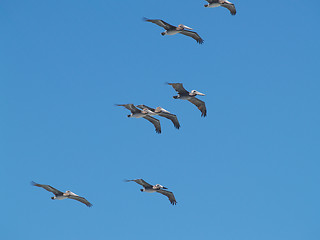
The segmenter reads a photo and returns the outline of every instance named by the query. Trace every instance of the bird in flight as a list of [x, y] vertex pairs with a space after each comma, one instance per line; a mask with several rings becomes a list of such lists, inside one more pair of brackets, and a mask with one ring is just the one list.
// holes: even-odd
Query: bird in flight
[[[189, 37], [191, 37], [197, 41], [197, 43], [201, 44], [205, 41], [195, 32], [191, 31], [188, 31], [193, 29], [189, 27], [182, 24], [178, 25], [178, 27], [171, 25], [162, 20], [158, 19], [150, 19], [144, 18], [145, 21], [153, 23], [159, 26], [164, 28], [166, 31], [161, 33], [162, 36], [167, 35], [174, 35], [179, 33], [185, 35]], [[185, 30], [188, 29], [190, 30]]]
[[40, 187], [48, 191], [53, 193], [56, 196], [51, 197], [52, 200], [59, 200], [68, 199], [73, 199], [85, 204], [86, 206], [91, 207], [92, 205], [91, 203], [84, 198], [80, 196], [77, 195], [69, 190], [64, 193], [56, 189], [49, 185], [45, 185], [36, 183], [32, 181], [31, 183], [33, 186]]
[[126, 182], [130, 182], [132, 181], [137, 183], [142, 186], [143, 186], [143, 189], [140, 189], [141, 192], [147, 192], [151, 193], [156, 192], [160, 193], [168, 197], [169, 200], [172, 205], [176, 205], [176, 203], [177, 203], [173, 193], [169, 191], [163, 190], [164, 189], [168, 189], [160, 184], [152, 185], [146, 182], [142, 179], [135, 179], [133, 180], [125, 180]]

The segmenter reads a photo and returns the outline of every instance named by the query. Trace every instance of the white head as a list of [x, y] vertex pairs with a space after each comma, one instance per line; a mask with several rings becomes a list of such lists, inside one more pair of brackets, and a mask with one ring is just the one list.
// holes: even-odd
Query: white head
[[155, 187], [161, 189], [167, 189], [167, 188], [159, 184], [156, 184]]
[[66, 194], [75, 196], [79, 196], [74, 193], [68, 190], [67, 189]]
[[193, 29], [185, 25], [181, 24], [177, 27], [179, 27], [183, 29], [187, 29], [191, 30]]
[[161, 112], [162, 111], [163, 112], [170, 113], [170, 112], [159, 106], [160, 107], [158, 107], [154, 110], [157, 112]]
[[195, 90], [192, 90], [190, 93], [191, 96], [196, 96], [197, 95], [204, 96], [206, 95], [202, 93]]
[[147, 113], [151, 114], [153, 113], [153, 112], [146, 108], [144, 108], [141, 112], [145, 114], [149, 114]]

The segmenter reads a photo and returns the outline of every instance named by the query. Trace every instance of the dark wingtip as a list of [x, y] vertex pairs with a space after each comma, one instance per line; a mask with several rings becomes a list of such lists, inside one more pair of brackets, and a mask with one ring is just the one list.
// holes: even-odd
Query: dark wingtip
[[148, 21], [149, 19], [145, 17], [143, 17], [142, 20], [144, 21]]

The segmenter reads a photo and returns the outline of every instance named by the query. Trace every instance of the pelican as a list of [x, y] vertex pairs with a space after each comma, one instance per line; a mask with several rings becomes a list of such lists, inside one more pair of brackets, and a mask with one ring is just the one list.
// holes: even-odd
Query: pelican
[[186, 29], [192, 30], [193, 29], [189, 27], [182, 24], [178, 25], [178, 27], [171, 25], [162, 20], [156, 19], [150, 19], [144, 18], [145, 21], [154, 23], [161, 27], [163, 27], [166, 31], [161, 33], [161, 35], [174, 35], [178, 33], [191, 37], [197, 41], [197, 43], [202, 44], [204, 41], [196, 32], [185, 30]]
[[221, 6], [226, 8], [230, 11], [231, 15], [236, 15], [236, 9], [233, 3], [230, 2], [226, 0], [206, 0], [209, 4], [204, 5], [204, 7], [212, 8]]
[[176, 205], [176, 203], [177, 203], [173, 193], [169, 191], [163, 190], [164, 189], [168, 189], [160, 184], [152, 185], [146, 182], [142, 179], [135, 179], [133, 180], [126, 180], [124, 181], [129, 182], [133, 181], [143, 186], [143, 189], [140, 189], [141, 192], [147, 192], [151, 193], [156, 192], [160, 193], [168, 197], [170, 202], [172, 205]]
[[160, 107], [158, 107], [155, 109], [152, 108], [145, 105], [138, 105], [135, 107], [137, 107], [144, 110], [145, 111], [147, 111], [150, 116], [154, 116], [159, 115], [159, 116], [164, 117], [170, 120], [171, 120], [174, 125], [175, 128], [179, 129], [180, 127], [179, 120], [178, 122], [177, 116], [164, 109]]
[[200, 100], [195, 97], [197, 95], [204, 96], [206, 95], [195, 90], [193, 90], [190, 92], [189, 92], [184, 88], [182, 83], [167, 83], [167, 84], [172, 86], [178, 93], [178, 96], [173, 96], [174, 99], [178, 99], [187, 100], [198, 107], [202, 114], [201, 115], [202, 117], [206, 117], [207, 113], [206, 107], [204, 102]]
[[45, 185], [36, 183], [35, 182], [31, 182], [32, 185], [35, 186], [43, 188], [48, 191], [53, 193], [55, 196], [50, 198], [53, 200], [61, 200], [69, 198], [69, 199], [73, 199], [85, 204], [86, 206], [91, 207], [92, 205], [91, 203], [84, 198], [79, 196], [74, 193], [70, 191], [69, 190], [64, 193], [54, 188], [49, 185]]
[[155, 127], [155, 131], [160, 134], [161, 132], [161, 127], [160, 122], [159, 120], [148, 115], [148, 113], [146, 110], [142, 110], [138, 109], [132, 104], [116, 104], [116, 106], [122, 106], [131, 111], [131, 114], [127, 116], [130, 118], [143, 118], [151, 122]]

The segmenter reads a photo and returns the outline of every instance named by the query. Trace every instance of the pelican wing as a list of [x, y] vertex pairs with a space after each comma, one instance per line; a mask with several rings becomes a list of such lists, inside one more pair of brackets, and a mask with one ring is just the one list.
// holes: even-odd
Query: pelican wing
[[141, 109], [145, 109], [144, 108], [150, 109], [149, 110], [154, 112], [155, 110], [155, 109], [142, 104], [140, 105], [135, 106]]
[[164, 112], [163, 111], [159, 113], [159, 116], [164, 117], [170, 120], [171, 120], [174, 125], [174, 127], [178, 129], [180, 128], [180, 124], [178, 120], [176, 115], [170, 113]]
[[199, 110], [200, 110], [202, 114], [201, 115], [202, 117], [206, 117], [207, 113], [206, 106], [205, 107], [205, 102], [202, 101], [194, 97], [190, 99], [188, 99], [188, 101], [197, 106]]
[[191, 37], [197, 41], [197, 43], [202, 44], [204, 41], [197, 33], [192, 31], [186, 30], [185, 29], [179, 32], [180, 33], [187, 36]]
[[133, 180], [124, 180], [127, 182], [133, 181], [139, 184], [140, 185], [141, 185], [145, 188], [150, 188], [154, 187], [150, 184], [146, 182], [142, 179], [135, 179]]
[[189, 92], [184, 88], [182, 83], [167, 83], [167, 84], [172, 86], [179, 94], [189, 94]]
[[36, 183], [32, 181], [31, 184], [34, 186], [40, 187], [50, 192], [51, 192], [56, 195], [61, 195], [64, 193], [56, 189], [49, 185], [45, 185]]
[[226, 8], [230, 11], [231, 15], [236, 15], [236, 9], [234, 5], [235, 4], [229, 3], [231, 2], [227, 3], [229, 2], [225, 2], [221, 4], [221, 6]]
[[91, 207], [92, 205], [91, 203], [84, 198], [74, 194], [75, 195], [71, 194], [67, 196], [68, 198], [73, 199], [85, 204], [86, 206]]
[[165, 28], [163, 29], [167, 30], [171, 29], [176, 27], [174, 26], [169, 24], [162, 20], [158, 19], [152, 19], [144, 18], [144, 21], [151, 22], [159, 26]]
[[160, 121], [157, 119], [147, 115], [142, 118], [144, 118], [152, 123], [155, 127], [155, 131], [160, 134], [161, 132], [161, 128]]
[[138, 113], [142, 112], [138, 109], [132, 104], [116, 104], [116, 106], [122, 106], [129, 110], [133, 113]]
[[172, 205], [176, 205], [176, 203], [177, 203], [173, 193], [172, 192], [160, 189], [161, 190], [157, 190], [157, 192], [162, 194], [168, 197], [170, 202]]

